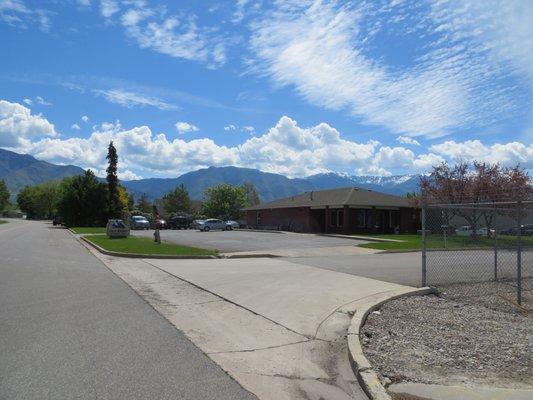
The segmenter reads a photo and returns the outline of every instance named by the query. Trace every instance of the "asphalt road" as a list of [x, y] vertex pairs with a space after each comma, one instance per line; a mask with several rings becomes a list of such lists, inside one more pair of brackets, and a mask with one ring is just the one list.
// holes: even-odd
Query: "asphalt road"
[[[388, 282], [412, 286], [421, 286], [421, 268], [422, 270], [421, 252], [405, 252], [403, 253], [360, 254], [353, 256], [329, 256], [286, 258], [291, 262], [371, 278]], [[468, 282], [491, 281], [494, 276], [494, 254], [492, 250], [472, 250], [440, 251], [427, 251], [427, 284], [437, 286], [455, 283]], [[516, 252], [500, 249], [498, 253], [498, 278], [516, 279], [517, 258]], [[533, 277], [533, 251], [525, 248], [522, 253], [522, 277]]]
[[421, 252], [410, 252], [408, 253], [361, 254], [350, 256], [345, 256], [341, 255], [335, 256], [304, 257], [290, 258], [286, 260], [291, 262], [330, 270], [399, 284], [417, 287], [421, 285]]
[[71, 237], [67, 231], [41, 222], [13, 221], [0, 227], [0, 399], [183, 399], [255, 399], [253, 395], [243, 389], [185, 337], [147, 304], [132, 290]]
[[[328, 247], [356, 245], [365, 242], [356, 240], [306, 234], [291, 233], [259, 232], [248, 230], [219, 231], [201, 232], [196, 230], [162, 230], [161, 235], [162, 239], [182, 245], [218, 250], [222, 252], [234, 252], [257, 251], [277, 249], [296, 249]], [[153, 237], [153, 230], [147, 231], [131, 231], [135, 234], [144, 236]]]

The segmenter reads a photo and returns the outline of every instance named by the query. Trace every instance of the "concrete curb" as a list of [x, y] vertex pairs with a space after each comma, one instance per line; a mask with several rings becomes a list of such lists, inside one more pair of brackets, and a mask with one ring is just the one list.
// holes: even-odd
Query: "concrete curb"
[[276, 258], [281, 257], [283, 256], [268, 253], [265, 253], [261, 254], [232, 254], [228, 255], [222, 254], [218, 258], [233, 259], [254, 258]]
[[351, 367], [363, 390], [371, 400], [393, 400], [387, 391], [380, 381], [378, 375], [364, 354], [360, 338], [360, 331], [370, 313], [379, 308], [388, 301], [407, 296], [431, 294], [435, 292], [435, 288], [426, 287], [412, 290], [401, 293], [390, 294], [384, 293], [377, 296], [368, 298], [364, 303], [359, 306], [351, 321], [348, 331], [347, 339], [349, 356]]
[[82, 236], [76, 239], [81, 239], [82, 242], [89, 245], [104, 254], [117, 257], [132, 258], [155, 259], [216, 259], [221, 257], [212, 255], [167, 255], [145, 254], [124, 253], [118, 252], [108, 251], [86, 239], [86, 238]]
[[404, 242], [401, 240], [380, 238], [372, 236], [361, 236], [353, 235], [331, 234], [319, 233], [314, 235], [319, 236], [321, 236], [338, 238], [350, 240], [364, 241], [373, 242], [398, 243]]
[[234, 231], [249, 232], [268, 233], [286, 234], [290, 232], [285, 231], [264, 229], [259, 229], [237, 228], [233, 228]]

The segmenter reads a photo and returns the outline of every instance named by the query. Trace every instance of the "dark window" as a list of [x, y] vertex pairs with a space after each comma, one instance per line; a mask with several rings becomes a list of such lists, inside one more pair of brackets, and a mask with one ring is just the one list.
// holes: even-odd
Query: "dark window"
[[334, 227], [337, 226], [338, 221], [337, 220], [337, 210], [331, 210], [330, 213], [330, 226]]
[[356, 215], [356, 223], [357, 227], [365, 227], [366, 220], [365, 215], [365, 210], [357, 210]]
[[331, 210], [330, 213], [330, 226], [333, 227], [342, 227], [343, 225], [343, 210]]

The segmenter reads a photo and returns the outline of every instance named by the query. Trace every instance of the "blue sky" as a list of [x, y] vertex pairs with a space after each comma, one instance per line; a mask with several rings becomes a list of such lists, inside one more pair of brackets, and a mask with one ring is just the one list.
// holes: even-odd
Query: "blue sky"
[[231, 165], [256, 168], [295, 177], [330, 171], [352, 174], [383, 175], [425, 172], [440, 161], [479, 160], [533, 168], [533, 112], [531, 107], [533, 76], [533, 2], [527, 1], [342, 1], [253, 1], [53, 0], [0, 0], [0, 49], [3, 55], [0, 65], [0, 146], [56, 163], [81, 165], [101, 173], [105, 167], [105, 146], [114, 139], [120, 155], [121, 178], [172, 177], [201, 167]]

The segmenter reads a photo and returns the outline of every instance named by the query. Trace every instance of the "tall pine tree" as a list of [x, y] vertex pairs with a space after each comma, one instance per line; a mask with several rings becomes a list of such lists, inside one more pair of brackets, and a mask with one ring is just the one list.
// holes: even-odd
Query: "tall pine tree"
[[107, 174], [106, 181], [107, 179], [108, 193], [108, 206], [109, 218], [121, 218], [122, 210], [122, 206], [120, 201], [119, 190], [119, 182], [117, 174], [118, 155], [115, 147], [114, 146], [113, 141], [111, 141], [108, 147], [108, 155], [107, 153], [108, 166], [106, 170]]

